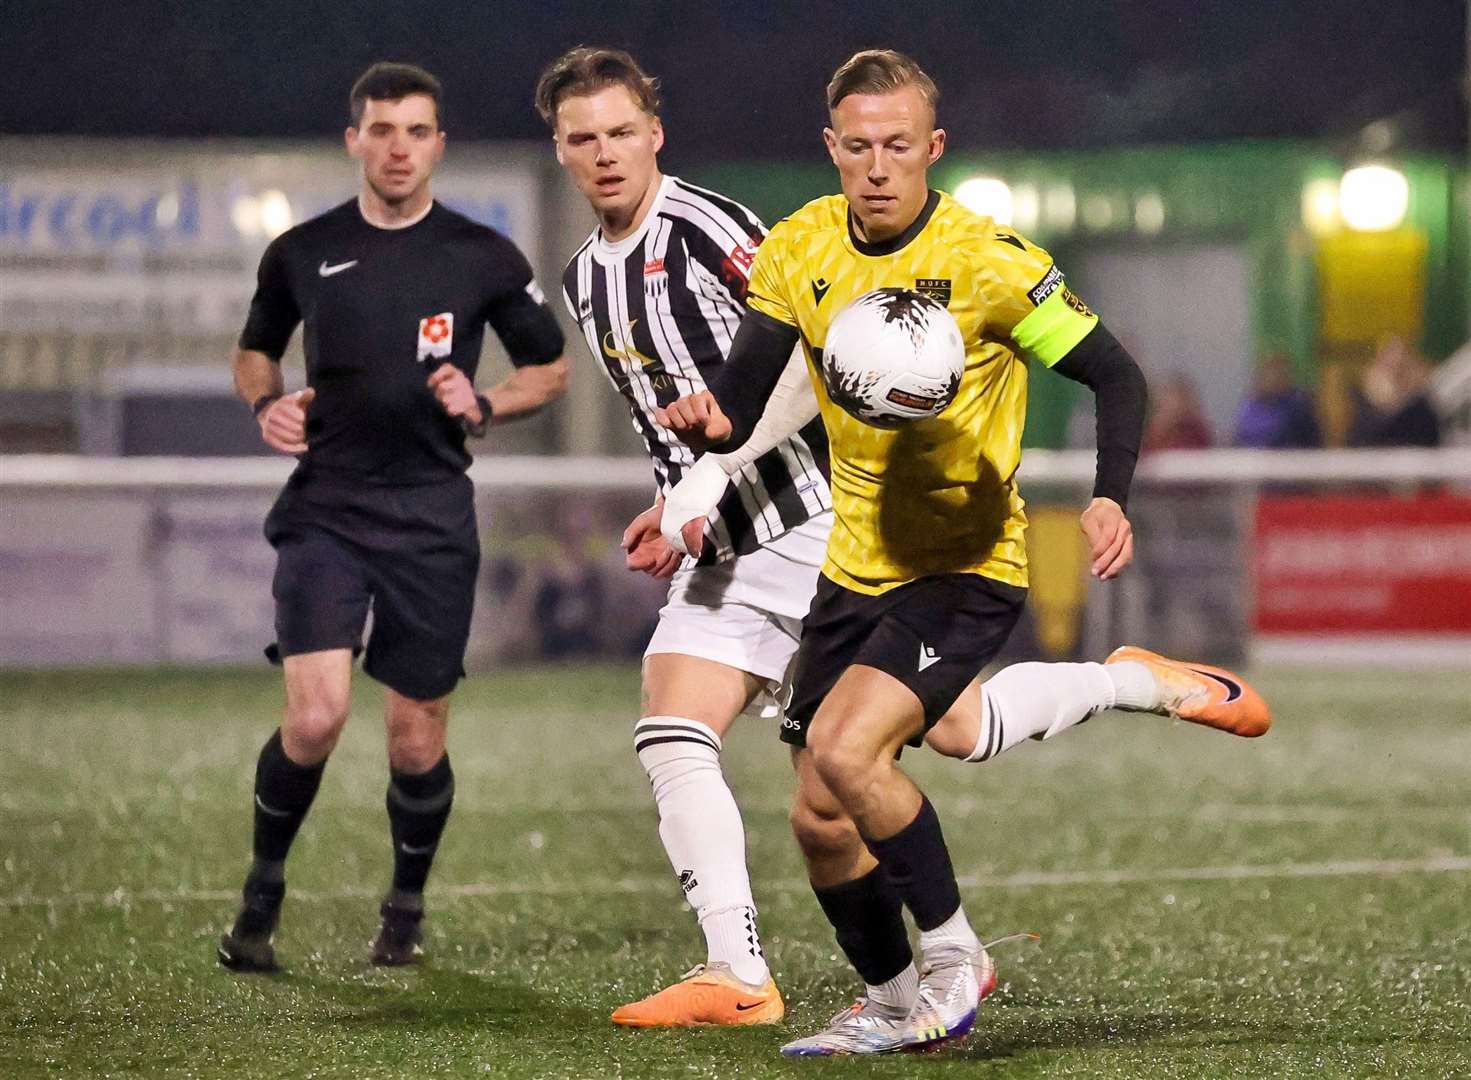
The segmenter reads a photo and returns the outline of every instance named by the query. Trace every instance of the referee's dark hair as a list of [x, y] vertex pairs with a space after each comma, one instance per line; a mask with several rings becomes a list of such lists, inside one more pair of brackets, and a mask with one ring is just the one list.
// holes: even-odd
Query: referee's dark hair
[[855, 53], [836, 70], [826, 88], [828, 109], [833, 111], [843, 99], [854, 94], [883, 94], [895, 91], [905, 86], [914, 86], [934, 112], [938, 104], [939, 91], [931, 77], [910, 57], [890, 49], [870, 49]]
[[633, 56], [624, 50], [609, 47], [579, 46], [560, 56], [544, 70], [537, 83], [534, 100], [537, 112], [548, 125], [555, 128], [557, 107], [565, 97], [590, 95], [609, 86], [620, 85], [625, 87], [642, 110], [651, 116], [657, 116], [660, 103], [657, 91], [658, 81], [643, 70]]
[[368, 100], [398, 101], [413, 94], [422, 94], [431, 98], [435, 105], [436, 123], [443, 128], [442, 84], [434, 75], [417, 65], [394, 62], [378, 62], [369, 67], [354, 83], [350, 92], [349, 102], [352, 124], [355, 128], [360, 124]]

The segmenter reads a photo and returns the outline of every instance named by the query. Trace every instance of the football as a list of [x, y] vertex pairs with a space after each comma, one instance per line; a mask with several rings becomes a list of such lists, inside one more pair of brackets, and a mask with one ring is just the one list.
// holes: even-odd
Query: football
[[938, 415], [954, 400], [965, 368], [965, 351], [959, 327], [942, 302], [927, 294], [905, 288], [881, 288], [858, 297], [839, 312], [830, 325], [822, 356], [822, 373], [829, 397], [849, 414], [868, 425], [890, 429]]

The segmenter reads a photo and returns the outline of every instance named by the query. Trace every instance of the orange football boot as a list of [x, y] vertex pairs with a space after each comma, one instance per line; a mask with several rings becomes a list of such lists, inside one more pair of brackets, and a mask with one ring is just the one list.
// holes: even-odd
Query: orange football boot
[[774, 982], [770, 977], [759, 987], [738, 980], [727, 963], [717, 963], [696, 966], [678, 982], [651, 996], [620, 1007], [611, 1016], [613, 1023], [634, 1027], [734, 1026], [778, 1023], [784, 1016], [784, 1003]]
[[1177, 661], [1138, 647], [1124, 646], [1115, 650], [1104, 662], [1109, 664], [1128, 661], [1143, 663], [1155, 677], [1161, 692], [1161, 705], [1155, 711], [1245, 737], [1255, 737], [1265, 734], [1271, 726], [1271, 710], [1261, 696], [1240, 676], [1223, 668]]

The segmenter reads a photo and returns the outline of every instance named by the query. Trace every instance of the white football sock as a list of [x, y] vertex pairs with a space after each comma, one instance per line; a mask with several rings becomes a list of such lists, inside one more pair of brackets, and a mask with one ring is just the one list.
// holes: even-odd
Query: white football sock
[[1006, 667], [981, 685], [981, 720], [979, 741], [967, 761], [985, 761], [1028, 738], [1049, 738], [1116, 704], [1116, 684], [1109, 671], [1109, 667], [1096, 663], [1055, 663], [1025, 662]]
[[723, 961], [728, 964], [737, 978], [758, 987], [764, 984], [769, 974], [756, 929], [756, 912], [754, 907], [743, 906], [708, 912], [700, 917], [700, 925], [706, 939], [709, 962]]
[[640, 720], [635, 729], [635, 749], [649, 777], [660, 819], [660, 838], [689, 903], [694, 908], [707, 942], [708, 962], [727, 962], [739, 979], [760, 986], [769, 974], [755, 927], [755, 911], [746, 864], [745, 836], [740, 813], [720, 767], [721, 739], [709, 726], [691, 719], [653, 715]]
[[980, 948], [981, 943], [967, 919], [962, 905], [952, 916], [939, 926], [920, 933], [920, 943], [922, 955], [929, 960], [947, 953], [970, 953]]
[[914, 1003], [918, 992], [919, 974], [912, 961], [900, 974], [882, 984], [874, 985], [866, 984], [865, 995], [870, 1004], [888, 1013], [896, 1015], [907, 1015]]
[[1104, 665], [1104, 669], [1114, 684], [1115, 690], [1114, 707], [1127, 710], [1152, 711], [1159, 709], [1161, 698], [1160, 687], [1149, 667], [1139, 661], [1121, 661], [1111, 664]]

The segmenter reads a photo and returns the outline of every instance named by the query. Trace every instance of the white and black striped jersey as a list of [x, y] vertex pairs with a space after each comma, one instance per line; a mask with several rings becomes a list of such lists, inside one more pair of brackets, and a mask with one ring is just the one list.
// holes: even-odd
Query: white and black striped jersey
[[[655, 408], [700, 390], [726, 358], [745, 308], [747, 276], [766, 228], [749, 210], [725, 197], [666, 176], [639, 230], [613, 244], [596, 231], [570, 260], [563, 275], [564, 298], [591, 351], [629, 407], [633, 422], [649, 449], [659, 492], [666, 492], [694, 462], [696, 454], [655, 421]], [[830, 507], [826, 434], [820, 418], [749, 465], [731, 483], [708, 525], [702, 563], [722, 561], [752, 551]]]

